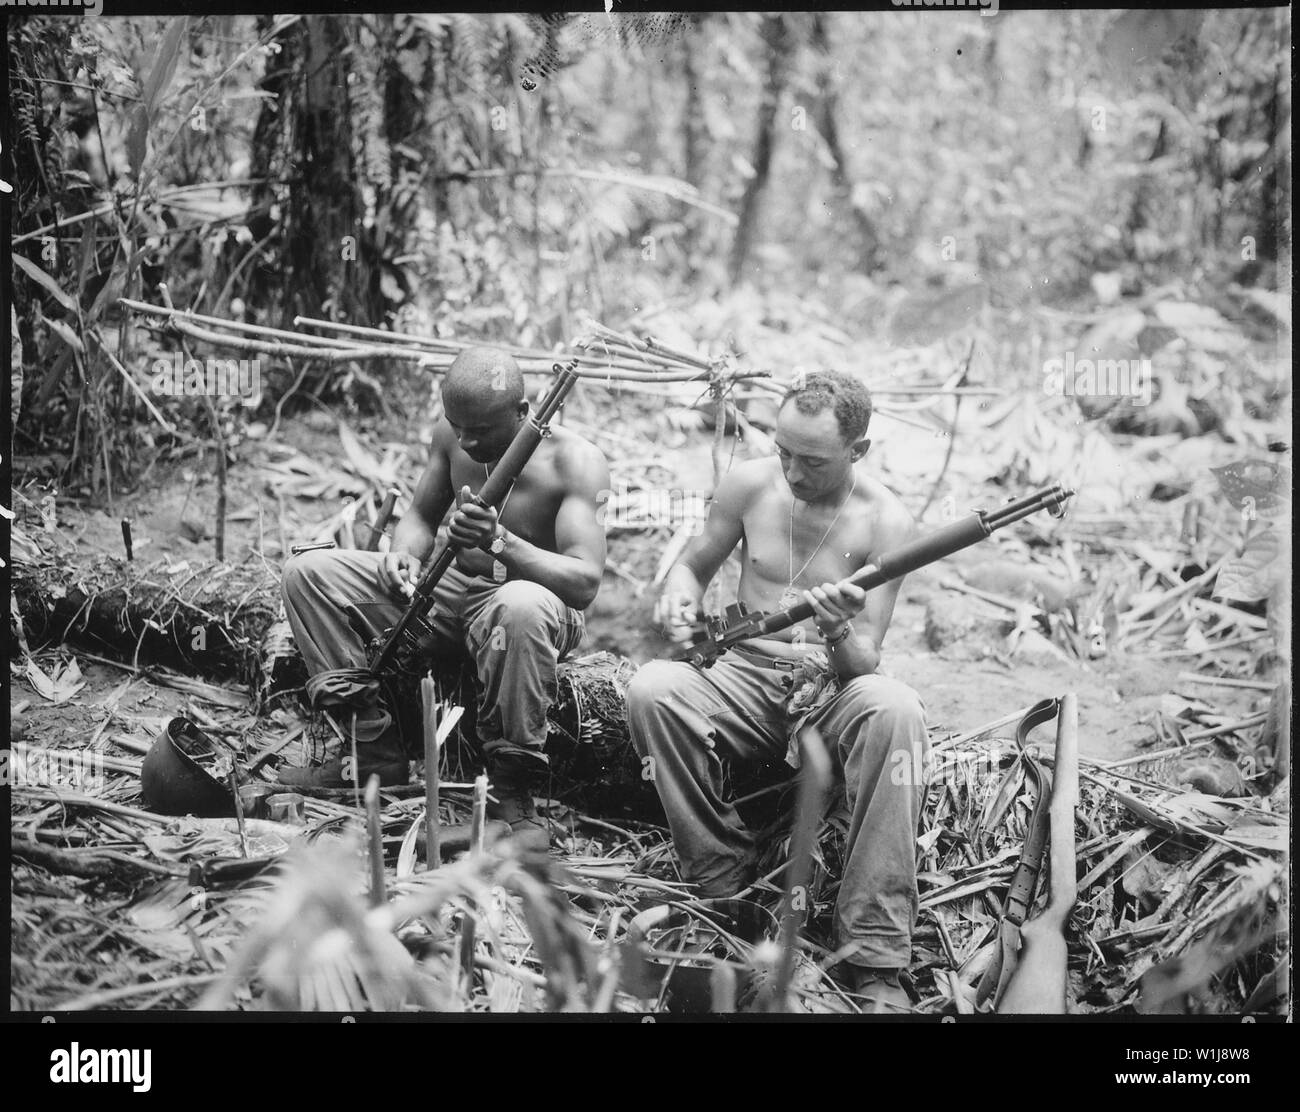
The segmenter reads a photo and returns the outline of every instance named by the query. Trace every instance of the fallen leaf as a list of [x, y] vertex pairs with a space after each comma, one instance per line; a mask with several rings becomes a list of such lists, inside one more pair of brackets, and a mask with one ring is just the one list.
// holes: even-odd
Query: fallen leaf
[[386, 487], [392, 484], [396, 477], [384, 469], [376, 458], [361, 443], [356, 435], [345, 422], [340, 421], [338, 428], [339, 436], [348, 460], [357, 475], [372, 482], [381, 487]]
[[27, 677], [38, 694], [56, 704], [65, 702], [72, 698], [86, 683], [80, 671], [76, 659], [72, 658], [53, 678], [37, 665], [34, 660], [28, 660], [26, 667]]
[[1251, 534], [1243, 553], [1223, 566], [1217, 575], [1213, 595], [1218, 598], [1250, 602], [1261, 600], [1269, 596], [1273, 580], [1279, 569], [1280, 544], [1277, 534], [1273, 529], [1263, 529]]
[[1289, 468], [1268, 459], [1245, 459], [1222, 466], [1208, 468], [1219, 483], [1221, 491], [1234, 508], [1265, 516], [1285, 510], [1290, 502], [1291, 473]]

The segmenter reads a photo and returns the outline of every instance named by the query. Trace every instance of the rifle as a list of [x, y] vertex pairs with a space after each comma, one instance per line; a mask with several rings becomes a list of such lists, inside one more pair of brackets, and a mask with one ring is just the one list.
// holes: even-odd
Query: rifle
[[1077, 750], [1078, 716], [1077, 696], [1068, 693], [1060, 699], [1050, 810], [1050, 886], [1048, 903], [1040, 915], [1019, 927], [1021, 949], [1018, 961], [996, 1010], [1007, 1014], [1066, 1014], [1067, 952], [1064, 928], [1077, 898], [1075, 836], [1075, 810], [1078, 798], [1078, 759]]
[[1034, 705], [1022, 718], [1015, 731], [1018, 759], [1034, 789], [1034, 801], [1019, 860], [1005, 895], [996, 949], [977, 986], [975, 1000], [977, 1008], [989, 1002], [992, 1007], [1002, 998], [1016, 968], [1022, 940], [1021, 929], [1033, 906], [1049, 834], [1051, 777], [1026, 747], [1029, 732], [1059, 716], [1062, 701], [1051, 697]]
[[[578, 380], [577, 360], [564, 365], [554, 364], [553, 369], [559, 376], [537, 408], [520, 427], [510, 445], [485, 480], [476, 497], [479, 504], [499, 509], [525, 465], [543, 438], [550, 435], [549, 424]], [[400, 647], [418, 652], [422, 642], [434, 635], [423, 619], [432, 605], [434, 589], [455, 558], [458, 548], [449, 541], [441, 548], [422, 573], [407, 607], [400, 619], [372, 644], [367, 669], [373, 678], [382, 677]]]
[[[1065, 501], [1076, 493], [1057, 482], [991, 511], [975, 511], [968, 517], [882, 555], [875, 565], [869, 565], [843, 581], [869, 591], [985, 539], [996, 531], [1045, 508], [1054, 517], [1063, 517]], [[673, 659], [690, 663], [698, 668], [707, 668], [723, 653], [738, 643], [785, 629], [814, 615], [814, 608], [804, 600], [787, 608], [751, 613], [741, 602], [733, 603], [720, 617], [707, 617], [700, 632], [689, 645], [677, 653]]]

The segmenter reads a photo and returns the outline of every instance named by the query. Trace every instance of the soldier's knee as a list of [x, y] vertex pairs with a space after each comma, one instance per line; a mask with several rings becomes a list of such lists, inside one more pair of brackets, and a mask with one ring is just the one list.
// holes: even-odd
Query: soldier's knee
[[845, 695], [853, 704], [893, 723], [925, 726], [925, 710], [917, 691], [898, 680], [877, 675], [854, 677], [845, 687]]
[[542, 585], [524, 580], [514, 580], [502, 584], [494, 593], [487, 611], [493, 625], [499, 625], [508, 629], [535, 627], [541, 614], [550, 610], [555, 602], [555, 595]]
[[641, 666], [631, 681], [626, 692], [626, 696], [630, 712], [642, 712], [668, 699], [678, 684], [675, 665], [671, 662], [663, 661], [652, 661]]
[[319, 581], [321, 575], [328, 567], [333, 557], [329, 550], [315, 550], [291, 556], [282, 568], [281, 593], [285, 601], [289, 602], [301, 596], [304, 586], [309, 582]]

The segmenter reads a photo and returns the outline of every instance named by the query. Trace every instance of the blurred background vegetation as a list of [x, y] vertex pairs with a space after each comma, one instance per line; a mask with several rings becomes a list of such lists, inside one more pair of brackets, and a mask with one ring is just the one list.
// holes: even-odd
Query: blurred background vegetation
[[[254, 323], [291, 328], [296, 315], [550, 349], [571, 339], [588, 316], [620, 329], [669, 310], [681, 332], [707, 347], [749, 324], [787, 335], [815, 360], [815, 339], [925, 345], [979, 314], [982, 381], [1018, 389], [1036, 378], [1028, 344], [1070, 312], [1079, 320], [1174, 289], [1244, 327], [1253, 313], [1275, 327], [1290, 285], [1289, 12], [1266, 9], [1193, 12], [797, 12], [638, 16], [481, 14], [259, 15], [98, 19], [9, 16], [6, 179], [14, 184], [15, 450], [54, 459], [63, 478], [98, 491], [129, 482], [144, 460], [205, 426], [197, 399], [169, 432], [151, 419], [139, 386], [159, 348], [116, 304], [121, 295], [158, 303], [161, 281], [180, 307]], [[264, 359], [263, 417], [290, 389], [371, 409], [384, 407], [389, 376], [416, 373], [376, 363], [299, 367]]]

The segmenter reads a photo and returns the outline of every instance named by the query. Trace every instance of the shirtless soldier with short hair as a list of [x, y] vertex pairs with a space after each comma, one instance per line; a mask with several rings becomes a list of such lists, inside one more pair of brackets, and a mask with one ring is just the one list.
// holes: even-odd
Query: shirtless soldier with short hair
[[[777, 458], [741, 463], [719, 482], [704, 529], [669, 572], [655, 617], [678, 640], [700, 609], [703, 591], [739, 542], [742, 562], [738, 598], [753, 611], [811, 601], [816, 616], [796, 627], [737, 645], [704, 671], [682, 662], [655, 661], [640, 668], [628, 691], [630, 731], [663, 803], [684, 875], [702, 897], [730, 897], [755, 880], [756, 846], [734, 807], [722, 794], [722, 758], [735, 762], [785, 759], [797, 766], [797, 730], [815, 725], [841, 771], [851, 818], [836, 913], [837, 943], [848, 952], [844, 973], [875, 1011], [900, 1011], [908, 1006], [897, 976], [908, 964], [918, 905], [914, 842], [923, 793], [920, 783], [897, 784], [891, 773], [900, 766], [910, 771], [929, 746], [922, 704], [912, 688], [876, 672], [901, 579], [869, 592], [839, 582], [916, 535], [914, 522], [897, 497], [862, 469], [871, 404], [866, 387], [846, 374], [819, 372], [806, 376], [783, 399], [776, 425]], [[791, 704], [791, 696], [811, 676], [819, 693], [810, 703]]]
[[[546, 771], [547, 712], [556, 695], [556, 663], [579, 644], [584, 630], [583, 612], [597, 595], [607, 551], [597, 508], [611, 481], [603, 452], [571, 430], [554, 424], [519, 475], [500, 512], [471, 501], [529, 413], [522, 376], [512, 356], [490, 348], [468, 348], [454, 360], [441, 387], [444, 414], [433, 433], [428, 464], [384, 554], [361, 551], [315, 551], [292, 558], [285, 564], [282, 587], [288, 618], [313, 681], [332, 670], [365, 667], [367, 642], [397, 622], [433, 549], [438, 525], [455, 501], [457, 508], [448, 522], [449, 537], [461, 547], [455, 563], [437, 585], [428, 622], [442, 637], [467, 647], [476, 665], [480, 690], [477, 730], [497, 801], [488, 813], [515, 826], [538, 825], [531, 795]], [[385, 786], [407, 781], [407, 759], [395, 719], [380, 706], [363, 710], [357, 724], [359, 782], [377, 772]], [[349, 786], [350, 754], [316, 768], [282, 769], [279, 779], [289, 785]]]

